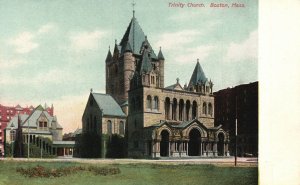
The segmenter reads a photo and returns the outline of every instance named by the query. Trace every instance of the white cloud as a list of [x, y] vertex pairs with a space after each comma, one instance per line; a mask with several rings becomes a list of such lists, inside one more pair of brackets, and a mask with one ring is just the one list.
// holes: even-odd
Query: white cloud
[[180, 55], [175, 56], [175, 61], [179, 63], [196, 62], [197, 59], [199, 59], [199, 62], [204, 61], [207, 56], [209, 56], [215, 47], [210, 45], [202, 45], [204, 46], [200, 46], [193, 48], [189, 48], [184, 51], [185, 52], [178, 54]]
[[71, 42], [71, 49], [72, 49], [78, 52], [78, 51], [87, 50], [97, 50], [99, 46], [100, 40], [105, 36], [106, 32], [98, 30], [94, 30], [96, 31], [89, 32], [85, 32], [75, 33], [71, 34], [70, 38]]
[[22, 32], [16, 36], [10, 39], [8, 39], [8, 44], [15, 47], [15, 51], [16, 53], [25, 54], [30, 52], [33, 50], [38, 48], [39, 46], [39, 42], [38, 44], [36, 40], [38, 39], [37, 37], [50, 32], [57, 28], [57, 26], [53, 23], [48, 23], [38, 28], [38, 30], [33, 32], [26, 31]]
[[82, 79], [78, 76], [78, 78], [77, 79], [75, 74], [74, 76], [71, 72], [64, 69], [52, 69], [44, 73], [42, 73], [42, 72], [35, 75], [33, 73], [30, 77], [16, 76], [5, 76], [1, 77], [0, 81], [0, 85], [12, 85], [25, 84], [29, 84], [32, 86], [42, 86], [46, 84], [49, 85], [52, 83], [55, 84], [59, 84], [67, 82], [71, 82], [75, 81], [80, 83]]
[[27, 63], [27, 61], [26, 60], [17, 58], [9, 59], [0, 58], [0, 68], [1, 70], [5, 70], [18, 67]]
[[56, 29], [57, 28], [56, 24], [52, 23], [48, 23], [42, 26], [38, 29], [37, 34], [43, 34], [48, 33]]
[[258, 31], [256, 30], [252, 32], [251, 32], [248, 38], [245, 40], [239, 43], [233, 43], [233, 42], [229, 45], [226, 57], [226, 61], [241, 61], [247, 59], [257, 59], [258, 51]]
[[195, 38], [201, 35], [201, 32], [200, 32], [196, 30], [181, 30], [183, 31], [174, 32], [164, 33], [159, 36], [155, 45], [159, 47], [160, 45], [163, 49], [164, 50], [175, 50], [177, 51], [185, 46], [195, 40]]
[[29, 32], [22, 32], [14, 38], [8, 40], [8, 44], [14, 46], [16, 50], [17, 53], [19, 53], [23, 54], [28, 53], [33, 50], [37, 48], [39, 45], [39, 44], [33, 41], [35, 37], [35, 35], [33, 33]]

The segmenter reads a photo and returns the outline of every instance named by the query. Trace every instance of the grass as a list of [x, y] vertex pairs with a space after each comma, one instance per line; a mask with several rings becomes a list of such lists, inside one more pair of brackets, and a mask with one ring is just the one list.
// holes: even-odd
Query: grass
[[[32, 162], [10, 161], [0, 161], [0, 185], [4, 185], [8, 184], [13, 185], [54, 185], [58, 184], [62, 185], [73, 184], [71, 185], [82, 184], [86, 185], [103, 184], [141, 185], [146, 184], [171, 184], [190, 185], [194, 184], [199, 185], [212, 185], [216, 184], [221, 185], [256, 185], [258, 180], [258, 171], [257, 167], [235, 167], [207, 165], [170, 165], [148, 164], [92, 164], [83, 164], [72, 162]], [[77, 166], [81, 166], [86, 168], [93, 167], [115, 167], [120, 169], [121, 173], [113, 175], [102, 176], [86, 171], [75, 172], [67, 176], [46, 178], [36, 177], [34, 178], [26, 177], [17, 172], [17, 168], [33, 168], [38, 165], [51, 169], [60, 168], [65, 168]]]

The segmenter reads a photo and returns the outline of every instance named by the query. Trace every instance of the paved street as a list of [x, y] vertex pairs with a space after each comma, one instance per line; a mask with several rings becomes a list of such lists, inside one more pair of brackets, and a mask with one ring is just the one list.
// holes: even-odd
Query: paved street
[[[70, 158], [63, 158], [49, 159], [29, 158], [31, 159], [23, 158], [0, 158], [0, 160], [4, 160], [25, 161], [34, 162], [38, 161], [45, 162], [76, 162], [81, 163], [102, 164], [134, 164], [138, 163], [153, 164], [166, 164], [170, 165], [185, 164], [210, 164], [219, 165], [230, 166], [234, 166], [234, 157], [229, 157], [225, 158], [197, 158], [175, 159], [167, 159], [169, 158], [157, 160], [147, 159], [92, 159]], [[239, 166], [258, 166], [258, 159], [256, 158], [237, 158], [238, 167]]]

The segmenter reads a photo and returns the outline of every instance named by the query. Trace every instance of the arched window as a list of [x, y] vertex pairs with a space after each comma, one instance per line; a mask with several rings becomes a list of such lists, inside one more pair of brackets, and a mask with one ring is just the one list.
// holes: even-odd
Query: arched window
[[184, 101], [181, 99], [180, 98], [179, 105], [179, 120], [182, 121], [183, 119], [183, 115], [184, 115], [183, 111], [184, 107]]
[[165, 116], [166, 120], [170, 120], [170, 98], [167, 97], [165, 100]]
[[151, 109], [152, 102], [151, 101], [151, 96], [149, 94], [147, 97], [147, 109]]
[[207, 106], [205, 101], [203, 104], [202, 112], [203, 114], [207, 114]]
[[124, 135], [124, 129], [125, 131], [124, 122], [122, 121], [120, 121], [119, 129], [119, 133], [120, 135]]
[[112, 124], [111, 120], [108, 120], [107, 125], [107, 134], [112, 134]]
[[213, 111], [212, 104], [210, 102], [208, 105], [208, 113], [211, 117], [213, 115]]
[[192, 110], [192, 119], [195, 119], [197, 116], [197, 102], [195, 101], [193, 101]]
[[191, 108], [190, 102], [188, 99], [186, 102], [186, 120], [190, 120], [191, 119], [190, 116], [190, 106]]
[[177, 120], [177, 99], [175, 98], [173, 98], [172, 114], [172, 120]]
[[158, 97], [156, 96], [155, 95], [154, 100], [153, 109], [158, 110]]

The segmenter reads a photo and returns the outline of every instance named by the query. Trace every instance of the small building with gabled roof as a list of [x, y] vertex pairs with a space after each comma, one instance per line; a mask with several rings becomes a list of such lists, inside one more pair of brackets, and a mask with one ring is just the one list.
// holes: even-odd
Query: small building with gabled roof
[[[62, 132], [63, 128], [58, 122], [56, 116], [50, 115], [46, 109], [39, 105], [29, 114], [19, 114], [13, 117], [7, 126], [5, 130], [5, 142], [7, 147], [12, 150], [9, 152], [13, 152], [13, 148], [15, 148], [14, 143], [18, 142], [19, 143], [23, 144], [25, 148], [29, 146], [29, 156], [35, 157], [52, 156], [63, 156], [65, 153], [72, 154], [75, 142], [68, 143], [68, 149], [63, 145], [59, 144], [62, 139]], [[28, 153], [27, 150], [24, 150], [19, 158]], [[20, 137], [17, 137], [19, 133]], [[55, 141], [57, 143], [54, 145]]]

